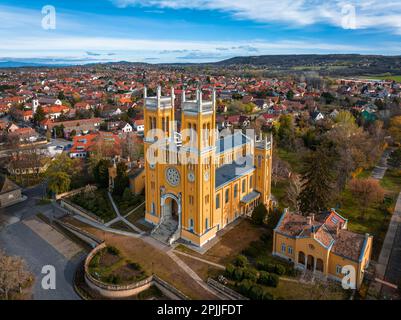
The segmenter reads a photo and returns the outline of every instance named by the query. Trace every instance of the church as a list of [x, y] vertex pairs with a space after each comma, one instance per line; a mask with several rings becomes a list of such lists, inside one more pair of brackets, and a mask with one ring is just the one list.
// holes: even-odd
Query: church
[[180, 129], [178, 133], [174, 105], [175, 97], [173, 87], [169, 96], [162, 96], [160, 87], [158, 86], [156, 96], [147, 96], [147, 89], [144, 87], [144, 117], [145, 135], [144, 142], [145, 164], [145, 187], [146, 201], [145, 220], [154, 225], [152, 236], [165, 243], [170, 244], [179, 239], [196, 246], [200, 247], [215, 237], [217, 232], [241, 216], [250, 215], [254, 207], [260, 203], [270, 204], [272, 158], [272, 137], [256, 138], [241, 131], [223, 135], [216, 130], [216, 94], [214, 90], [209, 101], [203, 100], [202, 91], [197, 90], [195, 100], [187, 100], [185, 91], [182, 91]]

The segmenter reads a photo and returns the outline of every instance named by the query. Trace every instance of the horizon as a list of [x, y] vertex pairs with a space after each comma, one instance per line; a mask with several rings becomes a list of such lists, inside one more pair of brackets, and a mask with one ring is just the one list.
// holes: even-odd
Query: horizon
[[0, 36], [4, 39], [0, 46], [0, 61], [12, 61], [32, 63], [74, 65], [123, 61], [155, 64], [172, 63], [212, 63], [240, 56], [323, 54], [352, 54], [393, 56], [401, 53], [401, 3], [393, 2], [385, 4], [375, 0], [364, 3], [345, 2], [339, 0], [326, 3], [320, 0], [299, 1], [292, 3], [286, 0], [278, 4], [271, 0], [257, 0], [247, 3], [201, 0], [192, 1], [126, 0], [103, 0], [87, 3], [59, 0], [46, 3], [38, 0], [26, 1], [16, 4], [9, 0], [4, 0], [0, 6], [0, 17], [2, 21]]

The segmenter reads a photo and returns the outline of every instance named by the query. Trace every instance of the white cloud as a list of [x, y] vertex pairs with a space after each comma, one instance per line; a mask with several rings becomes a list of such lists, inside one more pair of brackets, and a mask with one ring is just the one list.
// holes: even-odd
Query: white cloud
[[267, 23], [271, 22], [302, 26], [323, 23], [339, 27], [344, 27], [343, 23], [344, 15], [348, 14], [348, 10], [343, 9], [347, 6], [354, 6], [356, 14], [355, 21], [355, 28], [359, 29], [370, 28], [387, 28], [397, 33], [401, 34], [401, 0], [388, 1], [382, 0], [333, 0], [329, 1], [321, 0], [248, 0], [244, 1], [220, 0], [178, 0], [174, 1], [166, 0], [110, 0], [120, 7], [133, 6], [152, 7], [174, 9], [213, 10], [218, 10], [231, 13], [235, 17], [241, 19], [247, 19], [259, 22]]

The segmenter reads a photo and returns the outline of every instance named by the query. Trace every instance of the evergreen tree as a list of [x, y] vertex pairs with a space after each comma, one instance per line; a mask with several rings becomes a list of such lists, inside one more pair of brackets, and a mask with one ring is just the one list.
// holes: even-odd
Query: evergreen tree
[[38, 124], [45, 119], [46, 115], [42, 107], [43, 106], [38, 106], [34, 115], [33, 118], [35, 124]]
[[259, 203], [254, 209], [252, 213], [252, 219], [254, 223], [258, 225], [262, 225], [264, 222], [268, 213], [266, 208], [264, 204], [263, 203]]
[[310, 213], [318, 213], [327, 208], [332, 198], [334, 186], [333, 185], [334, 180], [333, 169], [333, 162], [330, 154], [321, 147], [314, 152], [310, 152], [303, 160], [304, 164], [302, 172], [302, 190], [299, 196], [300, 205], [300, 209], [303, 214], [306, 215]]

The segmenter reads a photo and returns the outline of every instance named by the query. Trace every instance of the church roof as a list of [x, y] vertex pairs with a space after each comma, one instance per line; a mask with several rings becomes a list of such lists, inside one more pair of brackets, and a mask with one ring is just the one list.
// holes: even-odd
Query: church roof
[[232, 163], [224, 165], [216, 169], [215, 182], [215, 187], [218, 188], [232, 181], [237, 179], [252, 170], [254, 170], [253, 159], [251, 155], [247, 155], [245, 163], [236, 163], [235, 161]]

